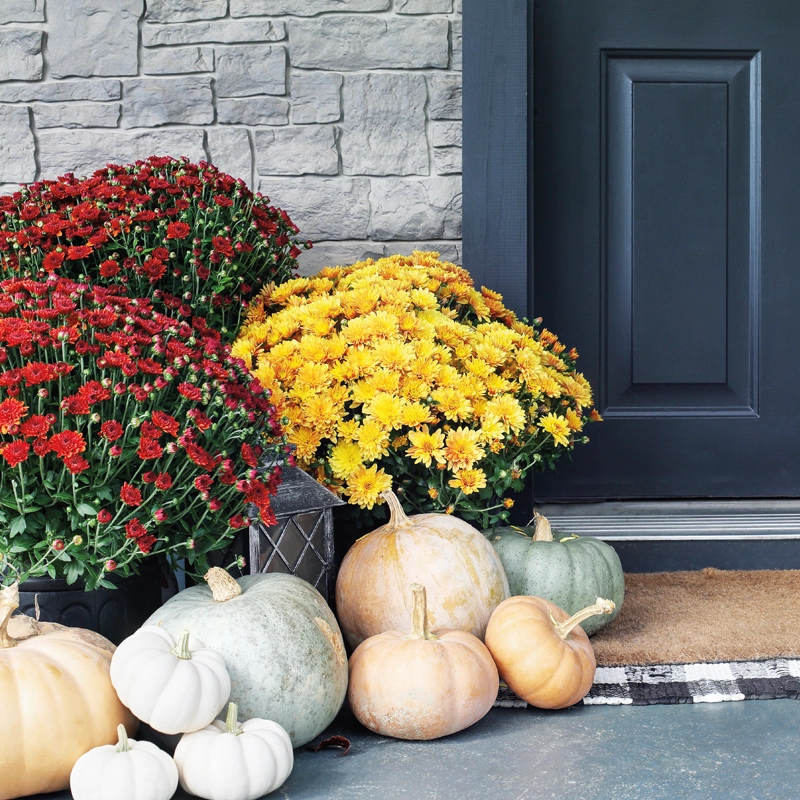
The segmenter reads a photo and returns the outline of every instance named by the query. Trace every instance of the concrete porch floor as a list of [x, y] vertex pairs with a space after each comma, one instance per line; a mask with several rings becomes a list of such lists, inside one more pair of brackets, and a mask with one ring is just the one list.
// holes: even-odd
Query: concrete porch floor
[[[338, 733], [350, 738], [352, 745], [349, 755], [339, 758], [337, 748], [313, 753], [304, 748], [297, 750], [295, 768], [286, 785], [268, 797], [290, 800], [606, 800], [711, 800], [797, 800], [800, 796], [800, 702], [793, 700], [767, 700], [688, 705], [635, 707], [579, 706], [560, 712], [543, 712], [530, 709], [494, 709], [480, 723], [457, 735], [432, 742], [416, 743], [386, 739], [364, 730], [345, 709], [321, 738]], [[69, 800], [69, 792], [38, 796], [44, 800]], [[176, 800], [190, 797], [179, 791]]]

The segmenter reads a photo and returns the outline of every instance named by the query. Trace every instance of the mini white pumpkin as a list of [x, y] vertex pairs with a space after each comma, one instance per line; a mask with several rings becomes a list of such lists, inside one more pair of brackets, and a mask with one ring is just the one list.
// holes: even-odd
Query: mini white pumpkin
[[87, 752], [77, 760], [70, 774], [70, 789], [74, 800], [170, 800], [176, 791], [179, 779], [176, 764], [170, 756], [149, 742], [128, 739], [124, 725], [118, 725], [119, 744], [96, 747]]
[[111, 681], [122, 703], [140, 719], [159, 732], [173, 734], [196, 731], [208, 725], [223, 709], [231, 693], [230, 677], [223, 658], [216, 651], [206, 648], [203, 643], [184, 630], [176, 643], [171, 634], [159, 626], [147, 625], [122, 642], [113, 655], [110, 670]]
[[280, 787], [291, 773], [293, 766], [293, 750], [291, 741], [285, 729], [277, 723], [260, 719], [252, 719], [240, 725], [237, 720], [238, 707], [230, 702], [225, 723], [219, 720], [200, 731], [184, 734], [177, 746], [174, 756], [177, 765], [182, 789], [207, 800], [256, 800]]

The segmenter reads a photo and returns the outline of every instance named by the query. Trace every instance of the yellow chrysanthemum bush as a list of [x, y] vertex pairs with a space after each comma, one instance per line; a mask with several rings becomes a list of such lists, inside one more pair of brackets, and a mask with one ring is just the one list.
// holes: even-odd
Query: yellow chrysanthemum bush
[[244, 359], [282, 413], [299, 465], [361, 510], [361, 517], [381, 517], [379, 493], [392, 487], [410, 511], [454, 513], [485, 528], [508, 518], [512, 492], [520, 490], [530, 469], [549, 466], [585, 438], [581, 432], [590, 418], [600, 419], [592, 409], [592, 392], [587, 380], [575, 369], [576, 351], [567, 349], [536, 320], [531, 327], [502, 305], [502, 296], [487, 289], [476, 290], [466, 270], [439, 260], [437, 252], [411, 254], [321, 270], [316, 276], [265, 287], [249, 308], [247, 320], [233, 347], [233, 354]]

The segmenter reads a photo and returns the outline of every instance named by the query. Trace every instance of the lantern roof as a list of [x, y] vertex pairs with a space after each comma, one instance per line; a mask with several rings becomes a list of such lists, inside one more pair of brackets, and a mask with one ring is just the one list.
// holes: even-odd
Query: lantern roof
[[346, 503], [301, 469], [293, 466], [283, 465], [282, 470], [282, 480], [274, 497], [271, 504], [276, 517], [286, 517], [309, 512], [324, 510], [345, 504]]

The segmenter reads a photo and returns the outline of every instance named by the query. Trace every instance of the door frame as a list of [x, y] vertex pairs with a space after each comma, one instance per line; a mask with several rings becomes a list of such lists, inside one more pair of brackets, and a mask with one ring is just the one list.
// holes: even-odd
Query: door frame
[[533, 318], [532, 212], [532, 189], [529, 177], [529, 110], [532, 100], [532, 33], [533, 15], [527, 0], [463, 0], [463, 156], [462, 179], [463, 205], [463, 264], [476, 282], [502, 294], [507, 305], [521, 317]]

